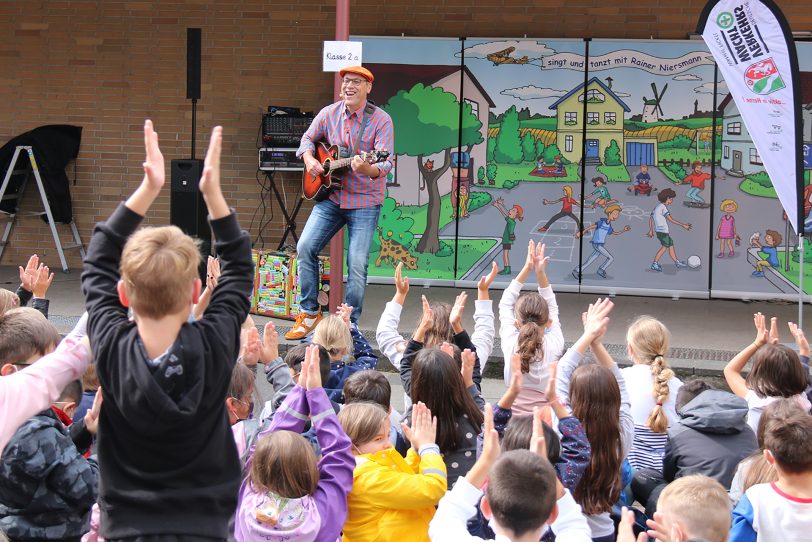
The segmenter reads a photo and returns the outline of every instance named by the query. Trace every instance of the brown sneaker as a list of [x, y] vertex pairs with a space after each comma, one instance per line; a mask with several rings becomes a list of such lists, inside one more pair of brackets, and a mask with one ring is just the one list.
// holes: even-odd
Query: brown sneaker
[[300, 313], [297, 317], [291, 330], [285, 334], [285, 339], [290, 340], [300, 340], [312, 332], [315, 327], [322, 319], [321, 313], [314, 315], [309, 315], [305, 313]]

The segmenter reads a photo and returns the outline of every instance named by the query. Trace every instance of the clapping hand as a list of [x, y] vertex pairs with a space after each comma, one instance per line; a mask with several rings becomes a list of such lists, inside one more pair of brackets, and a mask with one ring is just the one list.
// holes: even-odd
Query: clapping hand
[[487, 275], [483, 275], [478, 282], [477, 286], [478, 290], [478, 300], [489, 300], [489, 288], [493, 281], [497, 275], [498, 271], [498, 266], [496, 262], [492, 262], [492, 266], [490, 271]]
[[411, 428], [405, 421], [401, 425], [404, 435], [414, 448], [419, 451], [423, 446], [428, 445], [435, 444], [436, 440], [437, 421], [436, 417], [432, 418], [430, 409], [422, 402], [418, 402], [412, 409], [411, 424]]
[[278, 333], [273, 322], [270, 321], [265, 324], [260, 353], [260, 362], [266, 364], [278, 358], [279, 358], [279, 338]]
[[463, 329], [461, 321], [467, 298], [467, 292], [462, 292], [456, 297], [455, 302], [449, 314], [449, 322], [455, 334], [456, 333], [460, 333]]
[[473, 377], [473, 373], [476, 361], [476, 353], [468, 349], [462, 351], [461, 357], [462, 361], [461, 372], [465, 387], [469, 388], [474, 385]]
[[336, 314], [338, 316], [345, 322], [348, 327], [350, 326], [350, 318], [353, 308], [353, 307], [343, 302], [337, 309]]
[[299, 384], [304, 386], [306, 390], [311, 390], [322, 387], [319, 352], [319, 347], [316, 345], [311, 345], [307, 347], [304, 360], [301, 367], [301, 373], [299, 377]]

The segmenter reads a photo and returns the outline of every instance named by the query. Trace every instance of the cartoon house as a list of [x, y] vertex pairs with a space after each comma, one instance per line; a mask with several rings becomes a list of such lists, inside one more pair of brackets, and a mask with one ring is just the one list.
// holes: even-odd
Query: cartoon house
[[[743, 121], [737, 106], [730, 93], [718, 105], [718, 110], [723, 120], [723, 138], [721, 166], [729, 176], [740, 177], [764, 171], [763, 163], [754, 143]], [[803, 141], [812, 143], [812, 72], [801, 72], [800, 77], [803, 125]]]
[[[377, 76], [370, 97], [377, 104], [383, 106], [400, 90], [408, 90], [418, 83], [443, 89], [459, 98], [461, 77], [464, 98], [464, 102], [470, 104], [473, 113], [481, 122], [482, 143], [473, 147], [467, 158], [467, 169], [475, 179], [477, 167], [486, 165], [486, 155], [488, 120], [490, 110], [495, 104], [478, 80], [466, 66], [462, 68], [458, 65], [364, 64]], [[396, 160], [392, 177], [388, 183], [388, 195], [396, 200], [399, 205], [423, 205], [428, 203], [429, 197], [417, 164], [417, 158], [412, 156], [401, 156]], [[452, 167], [448, 169], [438, 181], [440, 196], [449, 193], [452, 188]], [[435, 155], [425, 156], [423, 160], [433, 160], [435, 169], [441, 167], [444, 159], [443, 152]], [[454, 157], [457, 149], [452, 149], [452, 158]], [[397, 125], [394, 135], [397, 139]]]
[[[579, 85], [548, 107], [556, 111], [557, 119], [557, 133], [556, 144], [567, 159], [573, 162], [580, 162], [583, 156], [583, 141], [584, 127], [586, 123], [586, 164], [597, 165], [603, 163], [605, 151], [614, 139], [619, 148], [622, 162], [627, 165], [657, 165], [657, 147], [656, 138], [626, 137], [624, 130], [625, 113], [629, 113], [630, 109], [612, 90], [597, 78], [592, 78], [586, 84], [586, 93], [583, 92], [584, 84]], [[584, 118], [584, 98], [587, 103], [586, 118]]]

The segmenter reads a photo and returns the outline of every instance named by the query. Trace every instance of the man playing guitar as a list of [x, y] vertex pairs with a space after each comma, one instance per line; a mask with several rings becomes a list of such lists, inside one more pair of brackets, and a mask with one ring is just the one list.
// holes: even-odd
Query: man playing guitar
[[297, 154], [303, 159], [306, 170], [313, 176], [324, 174], [324, 168], [314, 155], [316, 141], [323, 141], [343, 148], [342, 158], [354, 156], [350, 169], [343, 174], [340, 187], [325, 200], [315, 204], [297, 244], [297, 264], [301, 289], [300, 312], [291, 331], [284, 336], [288, 340], [301, 339], [311, 332], [322, 317], [317, 299], [318, 287], [318, 255], [340, 228], [347, 226], [349, 238], [347, 260], [348, 281], [344, 301], [353, 308], [350, 321], [357, 324], [361, 312], [366, 284], [370, 244], [376, 230], [379, 211], [385, 195], [387, 175], [393, 166], [389, 160], [372, 165], [357, 155], [361, 152], [376, 150], [394, 151], [393, 123], [388, 113], [366, 101], [375, 77], [370, 71], [360, 66], [343, 68], [338, 74], [343, 78], [341, 89], [341, 100], [322, 109], [302, 138]]

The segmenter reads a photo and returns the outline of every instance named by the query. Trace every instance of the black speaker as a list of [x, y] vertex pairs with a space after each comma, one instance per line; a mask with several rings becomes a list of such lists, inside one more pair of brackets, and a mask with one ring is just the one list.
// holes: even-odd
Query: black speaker
[[205, 202], [198, 187], [204, 164], [203, 160], [171, 160], [170, 224], [177, 226], [187, 234], [201, 240], [201, 251], [203, 259], [201, 278], [205, 278], [206, 264], [206, 258], [211, 252], [211, 231], [207, 219], [208, 213]]
[[201, 98], [201, 44], [202, 30], [199, 28], [187, 28], [187, 86], [186, 99], [197, 100]]

